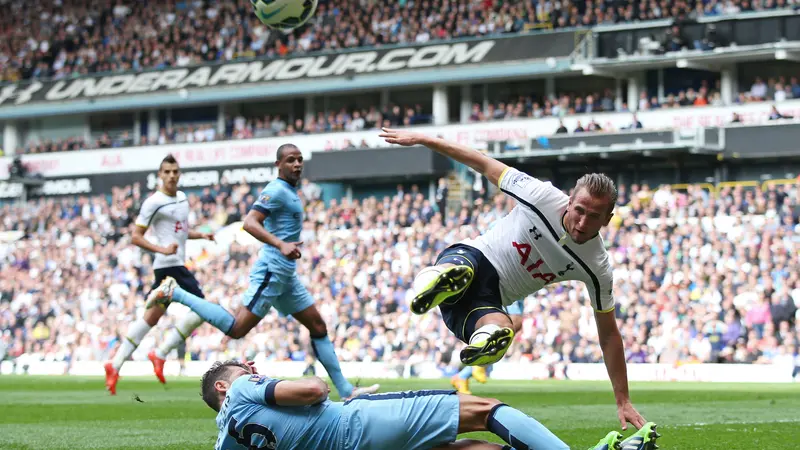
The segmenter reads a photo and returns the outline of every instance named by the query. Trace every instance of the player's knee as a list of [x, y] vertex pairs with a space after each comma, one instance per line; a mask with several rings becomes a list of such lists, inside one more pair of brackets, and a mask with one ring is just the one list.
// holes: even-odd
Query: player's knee
[[499, 405], [503, 403], [497, 399], [477, 397], [470, 395], [464, 395], [460, 397], [460, 423], [459, 432], [481, 431], [486, 430], [486, 425], [491, 412]]
[[245, 336], [249, 330], [245, 330], [239, 327], [235, 326], [226, 334], [231, 338], [234, 339], [239, 339]]
[[315, 320], [309, 324], [309, 333], [312, 338], [322, 338], [327, 336], [328, 334], [327, 326], [323, 320], [319, 319], [320, 320]]

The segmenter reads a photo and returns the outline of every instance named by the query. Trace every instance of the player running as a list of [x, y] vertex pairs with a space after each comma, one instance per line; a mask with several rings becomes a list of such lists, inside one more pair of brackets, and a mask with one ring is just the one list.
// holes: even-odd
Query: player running
[[[176, 283], [199, 298], [204, 298], [203, 293], [197, 280], [185, 266], [185, 252], [187, 239], [203, 239], [214, 240], [213, 234], [194, 231], [188, 229], [189, 206], [186, 194], [177, 189], [181, 173], [178, 163], [172, 155], [168, 155], [162, 161], [159, 167], [158, 176], [162, 183], [161, 187], [144, 201], [135, 223], [132, 240], [132, 244], [155, 254], [153, 264], [155, 279], [153, 290], [166, 278], [174, 279]], [[146, 310], [144, 315], [129, 326], [126, 334], [112, 361], [105, 363], [106, 389], [115, 396], [120, 369], [124, 363], [136, 349], [144, 337], [166, 312], [166, 308], [152, 308]], [[153, 365], [155, 374], [161, 383], [166, 382], [163, 372], [166, 356], [179, 345], [204, 321], [196, 314], [189, 310], [167, 334], [166, 340], [156, 349], [151, 351], [148, 356]], [[146, 231], [153, 228], [155, 241], [148, 241], [144, 236]]]
[[[561, 450], [570, 448], [539, 422], [518, 410], [496, 400], [458, 394], [453, 391], [431, 390], [364, 395], [345, 402], [333, 402], [328, 399], [329, 388], [323, 380], [315, 377], [293, 381], [279, 380], [256, 374], [250, 365], [233, 361], [215, 363], [204, 375], [201, 382], [203, 400], [218, 413], [216, 420], [219, 432], [215, 447], [219, 450], [256, 449], [287, 450], [405, 450], [439, 449], [484, 450]], [[591, 449], [596, 450], [620, 449], [624, 445], [626, 450], [649, 450], [657, 447], [641, 443], [644, 439], [653, 443], [658, 436], [653, 423], [648, 425], [622, 443], [620, 433], [613, 431]], [[458, 433], [490, 431], [510, 445], [504, 446], [477, 441], [456, 441]]]
[[468, 239], [447, 248], [439, 255], [436, 264], [439, 274], [427, 269], [425, 277], [418, 275], [412, 284], [416, 294], [410, 307], [415, 314], [423, 314], [438, 305], [448, 328], [461, 340], [468, 344], [459, 355], [465, 365], [489, 365], [501, 359], [512, 342], [514, 334], [512, 322], [503, 307], [538, 291], [548, 284], [571, 280], [583, 281], [586, 285], [595, 314], [600, 344], [616, 399], [619, 419], [624, 431], [628, 421], [640, 429], [646, 422], [630, 402], [623, 342], [614, 316], [615, 304], [612, 294], [612, 272], [608, 254], [598, 231], [611, 220], [617, 194], [613, 181], [603, 174], [584, 175], [577, 183], [570, 198], [550, 183], [541, 181], [466, 146], [417, 133], [383, 128], [381, 136], [387, 143], [405, 146], [423, 145], [479, 172], [508, 195], [516, 199], [518, 204], [494, 226], [476, 239]]
[[167, 278], [148, 296], [147, 309], [159, 304], [166, 305], [173, 301], [186, 305], [206, 321], [233, 339], [244, 337], [273, 307], [284, 315], [291, 315], [309, 330], [313, 351], [328, 373], [342, 398], [375, 392], [380, 388], [378, 384], [362, 388], [356, 388], [344, 378], [332, 343], [328, 337], [327, 328], [310, 294], [296, 275], [296, 260], [301, 257], [301, 245], [299, 241], [303, 220], [303, 209], [297, 190], [303, 167], [303, 157], [299, 149], [293, 144], [284, 144], [277, 149], [278, 178], [266, 186], [244, 220], [244, 230], [265, 244], [260, 251], [258, 261], [250, 271], [250, 284], [244, 295], [243, 303], [233, 315], [219, 305], [206, 302], [171, 278]]

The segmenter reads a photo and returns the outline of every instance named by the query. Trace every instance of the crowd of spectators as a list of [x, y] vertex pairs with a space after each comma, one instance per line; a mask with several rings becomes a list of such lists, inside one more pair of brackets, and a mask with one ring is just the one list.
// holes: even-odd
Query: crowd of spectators
[[[800, 336], [800, 271], [799, 248], [800, 192], [796, 186], [749, 190], [727, 187], [715, 196], [697, 187], [684, 191], [633, 185], [622, 186], [613, 221], [603, 233], [613, 261], [616, 313], [630, 363], [736, 362], [793, 365]], [[514, 206], [514, 200], [502, 195], [477, 195], [475, 202], [446, 206], [445, 200], [430, 202], [416, 187], [400, 188], [394, 196], [322, 203], [320, 186], [305, 182], [301, 190], [306, 212], [302, 237], [306, 249], [297, 269], [320, 307], [342, 361], [384, 361], [401, 366], [429, 361], [450, 370], [457, 365], [459, 345], [435, 311], [421, 317], [409, 313], [407, 305], [410, 283], [418, 269], [429, 264], [445, 246], [486, 229]], [[129, 323], [144, 311], [142, 297], [151, 282], [150, 257], [130, 244], [130, 224], [147, 193], [138, 185], [115, 189], [112, 195], [73, 199], [43, 199], [0, 208], [0, 230], [23, 232], [20, 240], [5, 232], [0, 252], [0, 355], [12, 360], [101, 361], [108, 358]], [[509, 360], [553, 363], [601, 361], [592, 310], [582, 283], [555, 285], [526, 298], [523, 326], [508, 356]], [[307, 332], [291, 320], [271, 314], [246, 337], [233, 342], [205, 324], [187, 342], [187, 359], [215, 360], [233, 356], [302, 361], [309, 356]], [[239, 301], [258, 248], [236, 243], [202, 253], [190, 263], [209, 299], [233, 309]], [[224, 184], [190, 196], [190, 225], [216, 231], [241, 219], [254, 199], [255, 186]], [[142, 360], [181, 310], [174, 304], [173, 310], [144, 341], [133, 357]]]
[[258, 21], [248, 0], [212, 1], [57, 0], [52, 2], [30, 2], [22, 0], [0, 1], [0, 82], [50, 78], [62, 79], [90, 74], [185, 66], [207, 62], [259, 57], [279, 57], [290, 53], [319, 51], [402, 43], [423, 43], [433, 40], [568, 27], [577, 27], [668, 18], [680, 19], [791, 7], [792, 0], [763, 0], [736, 2], [667, 0], [610, 4], [597, 1], [577, 2], [566, 0], [511, 2], [496, 0], [425, 0], [389, 2], [370, 0], [320, 1], [311, 24], [287, 34], [272, 31]]

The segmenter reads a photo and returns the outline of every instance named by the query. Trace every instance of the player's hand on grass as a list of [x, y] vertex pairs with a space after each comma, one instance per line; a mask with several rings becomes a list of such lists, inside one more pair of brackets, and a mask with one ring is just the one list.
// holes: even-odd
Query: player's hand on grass
[[618, 416], [623, 431], [627, 429], [627, 423], [630, 423], [638, 429], [645, 425], [646, 421], [641, 415], [633, 406], [629, 400], [623, 403], [618, 405]]
[[176, 243], [172, 243], [161, 252], [165, 255], [173, 255], [177, 253], [178, 248], [178, 244]]
[[401, 130], [390, 129], [384, 127], [379, 137], [384, 138], [387, 143], [400, 145], [403, 146], [410, 146], [419, 145], [423, 142], [424, 134]]
[[285, 242], [280, 245], [280, 250], [283, 255], [288, 258], [292, 260], [299, 259], [302, 255], [300, 251], [300, 247], [302, 246], [303, 242], [299, 242], [289, 243]]

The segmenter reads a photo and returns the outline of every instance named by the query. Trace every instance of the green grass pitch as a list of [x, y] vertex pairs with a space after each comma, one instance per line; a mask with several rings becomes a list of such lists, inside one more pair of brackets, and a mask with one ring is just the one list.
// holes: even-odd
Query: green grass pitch
[[[125, 378], [120, 381], [116, 398], [106, 394], [102, 378], [0, 376], [0, 449], [173, 449], [177, 450], [212, 449], [216, 438], [215, 413], [206, 407], [199, 396], [199, 379], [170, 380], [165, 388], [149, 378]], [[800, 385], [665, 383], [634, 383], [631, 388], [634, 402], [647, 419], [658, 423], [663, 437], [658, 441], [662, 449], [701, 450], [768, 449], [800, 449]], [[473, 394], [498, 398], [538, 419], [574, 448], [584, 449], [592, 445], [608, 431], [619, 428], [609, 382], [548, 381], [512, 382], [490, 380], [486, 385], [472, 384]], [[382, 391], [440, 388], [449, 388], [448, 380], [382, 380]], [[471, 436], [499, 442], [493, 435], [481, 433]], [[134, 400], [135, 393], [144, 403]]]

